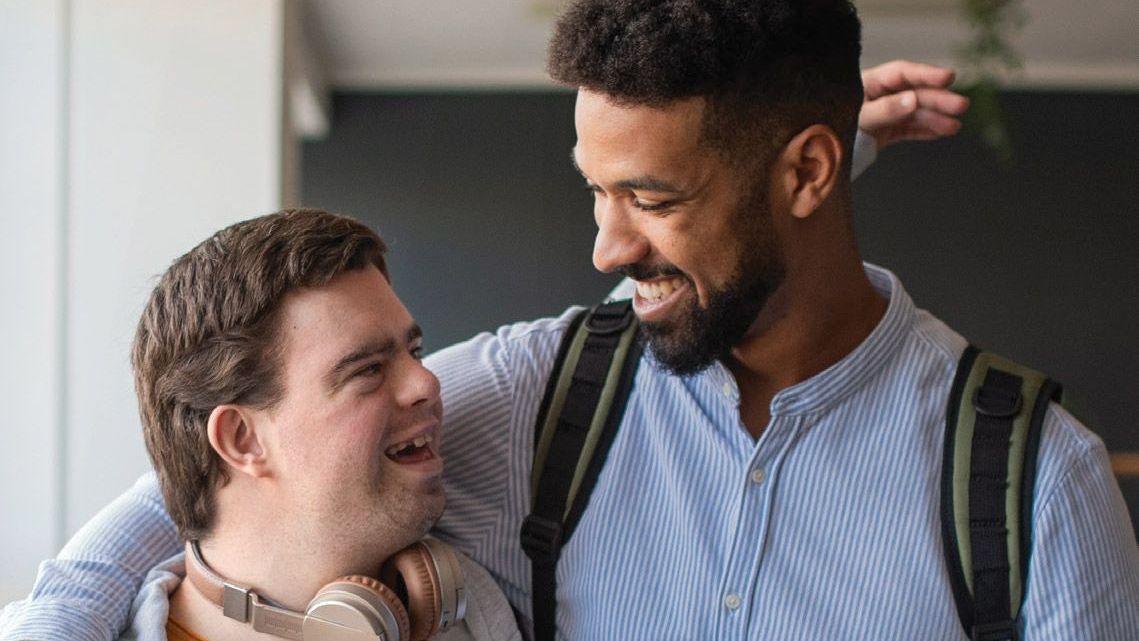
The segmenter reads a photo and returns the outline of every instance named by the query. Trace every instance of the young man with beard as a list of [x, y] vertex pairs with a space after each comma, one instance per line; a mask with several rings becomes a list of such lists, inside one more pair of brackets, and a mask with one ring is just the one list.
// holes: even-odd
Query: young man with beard
[[[948, 395], [967, 340], [915, 305], [891, 271], [861, 262], [853, 230], [850, 184], [852, 151], [863, 89], [859, 74], [860, 23], [846, 0], [577, 0], [559, 21], [550, 49], [549, 70], [555, 79], [578, 90], [573, 158], [593, 196], [598, 231], [592, 260], [600, 271], [624, 273], [637, 281], [633, 304], [649, 346], [590, 501], [557, 564], [557, 630], [563, 639], [968, 639], [958, 615], [939, 527], [940, 471]], [[452, 502], [438, 529], [476, 543], [474, 556], [493, 573], [516, 608], [530, 613], [530, 566], [514, 539], [529, 511], [529, 477], [539, 400], [571, 312], [558, 319], [510, 326], [440, 353], [429, 364], [444, 384], [454, 468]], [[1101, 440], [1054, 403], [1044, 417], [1032, 513], [1033, 540], [1021, 614], [1010, 636], [971, 635], [978, 639], [1125, 641], [1139, 640], [1139, 556], [1132, 527]]]
[[[595, 195], [596, 266], [637, 278], [635, 307], [650, 341], [613, 445], [584, 515], [558, 562], [558, 633], [564, 639], [963, 639], [943, 559], [938, 522], [940, 448], [948, 388], [966, 340], [914, 305], [892, 273], [861, 262], [852, 233], [849, 184], [855, 124], [863, 88], [858, 75], [859, 25], [850, 4], [836, 0], [680, 1], [582, 1], [570, 6], [551, 44], [550, 69], [555, 78], [578, 89], [574, 159]], [[530, 505], [530, 472], [538, 408], [558, 347], [576, 308], [558, 318], [511, 325], [440, 352], [426, 363], [440, 378], [447, 411], [448, 508], [436, 527], [489, 569], [525, 622], [530, 616], [531, 569], [517, 536]], [[1052, 407], [1045, 422], [1034, 513], [1035, 540], [1020, 633], [1023, 639], [1135, 639], [1139, 632], [1139, 565], [1130, 526], [1101, 443], [1062, 409]], [[82, 577], [92, 602], [65, 594], [40, 601], [41, 612], [76, 604], [113, 622], [111, 589], [133, 592], [132, 564], [147, 567], [154, 555], [137, 554], [124, 542], [127, 523], [151, 546], [168, 528], [145, 485], [100, 519], [120, 529], [104, 536], [93, 525], [68, 554], [112, 559]], [[64, 558], [50, 573], [73, 568]]]
[[444, 509], [443, 463], [438, 454], [442, 409], [437, 378], [420, 363], [421, 331], [389, 286], [381, 238], [359, 222], [316, 210], [291, 210], [253, 219], [223, 229], [174, 262], [158, 281], [139, 322], [131, 355], [144, 435], [167, 509], [187, 550], [152, 570], [135, 602], [125, 639], [176, 639], [180, 641], [267, 638], [380, 638], [348, 631], [385, 631], [384, 639], [518, 639], [514, 617], [500, 591], [483, 569], [436, 540], [420, 541]]

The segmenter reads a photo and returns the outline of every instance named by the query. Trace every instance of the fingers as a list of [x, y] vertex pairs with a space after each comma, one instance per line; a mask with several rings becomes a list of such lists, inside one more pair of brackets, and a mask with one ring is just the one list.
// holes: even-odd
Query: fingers
[[922, 109], [916, 112], [908, 128], [910, 131], [924, 135], [928, 134], [932, 139], [957, 133], [961, 127], [961, 120], [930, 110]]
[[867, 133], [873, 137], [879, 150], [899, 141], [907, 140], [912, 141], [920, 141], [933, 140], [952, 135], [958, 132], [961, 127], [961, 123], [958, 119], [927, 110], [918, 110], [907, 120]]
[[945, 89], [952, 83], [956, 73], [951, 69], [928, 64], [901, 60], [897, 60], [864, 70], [862, 74], [864, 89], [867, 99], [873, 99], [888, 94], [911, 89], [928, 88]]
[[873, 132], [877, 129], [889, 126], [908, 119], [917, 109], [918, 102], [914, 91], [905, 91], [864, 102], [859, 115], [859, 128], [868, 132]]
[[948, 89], [956, 76], [952, 69], [921, 63], [898, 60], [862, 71], [865, 98], [859, 117], [859, 128], [873, 137], [880, 149], [899, 140], [928, 140], [954, 134], [960, 129], [959, 117], [969, 107], [968, 99]]
[[968, 107], [969, 99], [947, 90], [925, 88], [921, 89], [902, 91], [865, 102], [859, 116], [859, 128], [872, 133], [877, 128], [889, 126], [903, 122], [920, 112], [929, 112], [955, 118], [963, 114]]
[[945, 89], [929, 88], [915, 89], [918, 107], [935, 112], [955, 116], [959, 116], [965, 112], [969, 105], [969, 98]]

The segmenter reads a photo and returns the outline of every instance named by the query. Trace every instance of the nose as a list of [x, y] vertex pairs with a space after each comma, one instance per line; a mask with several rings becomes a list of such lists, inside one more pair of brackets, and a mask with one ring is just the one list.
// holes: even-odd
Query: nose
[[440, 396], [440, 388], [439, 381], [433, 373], [424, 367], [421, 361], [408, 355], [405, 363], [403, 383], [399, 386], [398, 399], [399, 403], [407, 408], [422, 405], [431, 405], [439, 402]]
[[611, 272], [620, 267], [640, 262], [649, 252], [648, 242], [639, 232], [617, 199], [613, 198], [603, 199], [599, 198], [595, 203], [595, 217], [598, 227], [593, 253], [593, 261], [595, 268], [602, 272]]

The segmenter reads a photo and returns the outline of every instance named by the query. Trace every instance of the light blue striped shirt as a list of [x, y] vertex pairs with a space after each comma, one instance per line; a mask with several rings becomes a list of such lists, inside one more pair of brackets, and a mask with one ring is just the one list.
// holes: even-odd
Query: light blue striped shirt
[[[939, 474], [947, 394], [965, 340], [913, 303], [895, 277], [887, 271], [867, 266], [872, 283], [890, 302], [884, 319], [862, 345], [823, 373], [779, 393], [771, 402], [771, 423], [755, 441], [739, 422], [739, 393], [732, 376], [720, 364], [687, 379], [668, 375], [647, 357], [640, 367], [622, 424], [586, 511], [558, 566], [558, 626], [561, 639], [963, 640], [943, 559], [939, 520]], [[449, 504], [438, 531], [486, 567], [524, 617], [529, 617], [530, 568], [517, 540], [521, 522], [528, 511], [533, 426], [555, 353], [573, 310], [558, 318], [512, 325], [439, 352], [428, 359], [444, 386]], [[1058, 406], [1046, 418], [1039, 460], [1034, 511], [1035, 536], [1021, 633], [1024, 641], [1139, 641], [1139, 558], [1131, 525], [1101, 441]], [[126, 620], [132, 595], [149, 567], [178, 550], [172, 526], [161, 514], [156, 484], [147, 478], [87, 526], [57, 560], [46, 562], [37, 581], [34, 609], [16, 603], [0, 620], [4, 639], [112, 639]]]

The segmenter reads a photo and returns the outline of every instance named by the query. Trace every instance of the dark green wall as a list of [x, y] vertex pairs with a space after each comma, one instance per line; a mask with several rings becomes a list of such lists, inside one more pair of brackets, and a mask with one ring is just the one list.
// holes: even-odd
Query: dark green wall
[[[1003, 166], [971, 136], [891, 148], [855, 186], [856, 222], [865, 257], [898, 272], [917, 303], [938, 315], [976, 343], [1052, 373], [1082, 400], [1085, 414], [1112, 449], [1139, 450], [1139, 434], [1133, 426], [1139, 410], [1139, 251], [1139, 94], [1025, 93], [1009, 93], [1003, 98], [1016, 148], [1016, 165]], [[573, 141], [572, 94], [397, 95], [337, 94], [332, 133], [327, 140], [304, 145], [304, 202], [357, 216], [371, 223], [389, 242], [395, 287], [425, 329], [430, 350], [504, 323], [556, 313], [568, 304], [595, 301], [607, 291], [614, 278], [594, 273], [590, 261], [593, 231], [590, 198], [568, 160]], [[1139, 483], [1126, 483], [1133, 514], [1139, 511]]]

